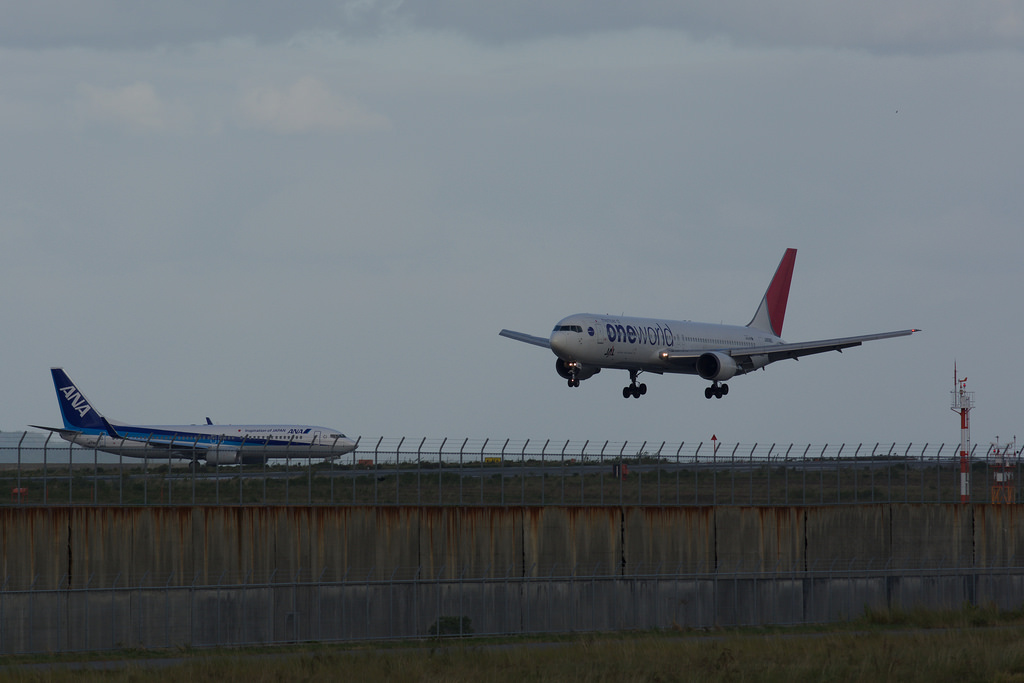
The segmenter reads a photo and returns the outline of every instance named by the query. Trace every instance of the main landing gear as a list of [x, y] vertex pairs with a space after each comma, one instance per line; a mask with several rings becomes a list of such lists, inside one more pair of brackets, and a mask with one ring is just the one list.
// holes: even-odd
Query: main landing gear
[[708, 400], [713, 397], [720, 399], [729, 393], [729, 389], [728, 384], [720, 384], [717, 382], [713, 382], [712, 386], [705, 389], [705, 396]]
[[647, 390], [646, 384], [637, 384], [637, 377], [640, 371], [634, 370], [629, 370], [631, 382], [629, 386], [623, 388], [623, 397], [627, 398], [631, 397], [638, 398], [642, 395], [646, 394]]

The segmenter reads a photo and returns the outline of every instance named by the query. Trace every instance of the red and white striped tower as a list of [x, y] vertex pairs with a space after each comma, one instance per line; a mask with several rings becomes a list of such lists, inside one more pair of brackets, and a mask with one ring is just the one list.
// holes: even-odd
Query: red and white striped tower
[[952, 410], [959, 413], [961, 417], [960, 478], [960, 503], [966, 503], [970, 501], [970, 478], [969, 461], [970, 445], [969, 414], [974, 406], [974, 393], [966, 390], [966, 377], [961, 379], [957, 377], [956, 365], [954, 363], [954, 389], [952, 393]]

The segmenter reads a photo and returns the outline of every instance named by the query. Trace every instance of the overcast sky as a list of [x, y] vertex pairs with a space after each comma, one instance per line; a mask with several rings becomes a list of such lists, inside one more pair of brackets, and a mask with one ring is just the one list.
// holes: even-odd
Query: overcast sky
[[[177, 2], [0, 2], [0, 430], [61, 423], [48, 368], [62, 365], [101, 412], [114, 419], [141, 423], [295, 422], [337, 427], [351, 436], [703, 441], [715, 434], [724, 443], [957, 442], [960, 424], [950, 408], [954, 360], [978, 398], [972, 421], [975, 443], [1024, 436], [1021, 407], [1024, 265], [1024, 6], [1020, 0], [817, 2], [513, 1]], [[555, 372], [552, 353], [497, 336], [503, 326], [541, 336], [572, 312], [609, 313], [746, 324], [786, 247], [799, 249], [783, 337], [799, 341], [918, 327], [922, 333], [786, 363], [732, 381], [726, 399], [706, 401], [699, 377], [644, 375], [649, 391], [641, 400], [621, 398], [628, 373], [607, 370], [571, 390]]]

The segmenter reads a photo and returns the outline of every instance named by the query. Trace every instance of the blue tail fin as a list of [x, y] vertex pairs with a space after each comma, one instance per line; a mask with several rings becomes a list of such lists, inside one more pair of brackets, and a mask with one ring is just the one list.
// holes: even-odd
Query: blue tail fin
[[65, 428], [71, 430], [108, 432], [108, 424], [101, 414], [96, 411], [85, 397], [61, 368], [50, 368], [59, 403]]

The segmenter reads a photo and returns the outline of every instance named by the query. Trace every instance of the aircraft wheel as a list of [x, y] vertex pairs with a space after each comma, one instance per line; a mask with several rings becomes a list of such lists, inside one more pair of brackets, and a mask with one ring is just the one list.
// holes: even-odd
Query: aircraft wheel
[[631, 395], [631, 388], [628, 386], [623, 388], [622, 392], [623, 398], [629, 398]]
[[723, 396], [728, 395], [729, 391], [729, 387], [728, 384], [722, 384], [721, 387], [721, 392]]
[[575, 387], [579, 387], [580, 385], [580, 381], [578, 378], [573, 380], [573, 386]]
[[705, 387], [705, 395], [706, 399], [708, 399], [712, 398], [713, 392], [712, 388], [711, 387], [707, 387], [706, 389]]
[[644, 396], [647, 392], [647, 385], [643, 383], [642, 382], [639, 386], [639, 394]]

